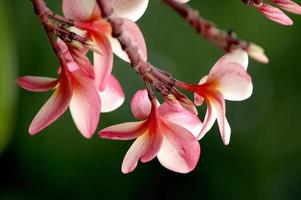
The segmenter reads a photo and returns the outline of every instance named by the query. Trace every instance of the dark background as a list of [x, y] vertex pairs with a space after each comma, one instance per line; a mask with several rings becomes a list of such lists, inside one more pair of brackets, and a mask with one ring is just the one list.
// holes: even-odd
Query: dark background
[[[254, 61], [250, 62], [249, 71], [253, 78], [254, 92], [251, 98], [242, 102], [227, 102], [227, 115], [233, 131], [230, 146], [223, 146], [216, 124], [201, 142], [202, 154], [197, 168], [189, 174], [183, 175], [171, 172], [162, 167], [156, 159], [148, 164], [140, 164], [134, 172], [128, 175], [123, 175], [120, 170], [123, 157], [132, 141], [125, 142], [102, 140], [96, 136], [90, 140], [84, 139], [75, 128], [69, 112], [44, 131], [32, 138], [27, 131], [32, 118], [48, 98], [51, 93], [30, 93], [17, 88], [13, 80], [19, 75], [30, 75], [55, 76], [58, 63], [48, 43], [44, 32], [33, 12], [30, 1], [10, 0], [0, 0], [0, 121], [0, 199], [51, 199], [55, 198], [76, 199], [250, 199], [301, 199], [301, 123], [300, 52], [301, 36], [300, 38], [301, 17], [290, 15], [296, 24], [292, 27], [284, 27], [268, 21], [254, 10], [245, 6], [238, 0], [215, 0], [205, 1], [191, 0], [190, 5], [199, 10], [202, 16], [213, 21], [220, 27], [226, 29], [233, 29], [243, 38], [264, 46], [271, 61], [267, 66]], [[148, 10], [139, 23], [147, 41], [150, 61], [154, 64], [173, 73], [179, 79], [191, 82], [196, 82], [209, 71], [211, 66], [224, 53], [201, 38], [174, 12], [158, 1], [151, 0]], [[129, 65], [116, 58], [114, 72], [123, 85], [127, 98], [125, 103], [120, 109], [108, 114], [102, 114], [100, 129], [109, 125], [133, 119], [129, 107], [130, 100], [135, 91], [143, 86], [138, 76], [130, 69]], [[49, 1], [49, 6], [60, 13], [60, 1]]]

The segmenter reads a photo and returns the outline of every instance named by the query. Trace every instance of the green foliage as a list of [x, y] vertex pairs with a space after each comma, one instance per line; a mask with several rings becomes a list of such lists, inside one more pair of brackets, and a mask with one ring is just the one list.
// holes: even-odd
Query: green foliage
[[15, 72], [14, 57], [12, 49], [12, 41], [11, 36], [9, 31], [9, 27], [7, 14], [3, 2], [0, 5], [0, 23], [1, 27], [0, 36], [0, 92], [0, 153], [3, 151], [9, 141], [11, 132], [11, 125], [12, 125], [11, 121], [13, 116], [15, 89], [13, 80], [15, 76]]

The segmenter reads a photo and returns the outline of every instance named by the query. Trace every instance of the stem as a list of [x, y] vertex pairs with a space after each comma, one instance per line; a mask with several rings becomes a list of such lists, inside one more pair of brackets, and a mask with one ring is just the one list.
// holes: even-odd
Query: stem
[[174, 0], [160, 0], [172, 8], [190, 24], [198, 33], [206, 39], [211, 42], [219, 48], [223, 49], [224, 51], [228, 52], [235, 48], [239, 47], [247, 51], [250, 43], [246, 41], [240, 39], [236, 37], [236, 34], [232, 31], [224, 31], [219, 29], [211, 22], [204, 19], [200, 17], [198, 11], [193, 9], [186, 4], [182, 4]]
[[46, 6], [46, 2], [45, 4], [44, 0], [31, 0], [34, 8], [35, 13], [39, 18], [42, 25], [47, 35], [49, 41], [53, 49], [53, 50], [59, 59], [62, 68], [65, 68], [62, 66], [66, 66], [66, 63], [64, 58], [63, 53], [54, 39], [51, 31], [48, 25], [47, 24], [48, 20], [48, 16], [49, 10]]
[[142, 59], [138, 51], [138, 48], [134, 45], [128, 36], [124, 33], [123, 26], [123, 19], [118, 17], [114, 16], [114, 12], [108, 0], [96, 0], [101, 11], [102, 18], [107, 20], [110, 24], [112, 28], [112, 36], [118, 40], [122, 48], [126, 53], [130, 61], [132, 68], [139, 72], [140, 76], [147, 82], [151, 84], [164, 96], [170, 93], [172, 88], [174, 87], [175, 82], [172, 78], [169, 73], [164, 72], [161, 70], [159, 70], [146, 61]]

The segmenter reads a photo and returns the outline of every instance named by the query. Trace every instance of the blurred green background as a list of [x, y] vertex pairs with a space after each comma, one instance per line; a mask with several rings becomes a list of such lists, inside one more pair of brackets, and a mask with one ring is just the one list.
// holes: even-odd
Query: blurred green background
[[[226, 29], [234, 28], [240, 37], [254, 42], [264, 47], [271, 61], [269, 65], [263, 65], [251, 60], [249, 69], [254, 85], [254, 95], [245, 102], [227, 102], [227, 115], [233, 130], [230, 146], [223, 145], [216, 125], [201, 142], [202, 153], [198, 166], [192, 173], [185, 175], [173, 173], [160, 166], [157, 160], [138, 166], [134, 172], [128, 175], [123, 175], [120, 170], [122, 159], [132, 141], [125, 142], [102, 140], [96, 136], [90, 140], [84, 139], [75, 128], [69, 112], [44, 131], [32, 138], [27, 131], [33, 117], [50, 95], [50, 93], [30, 93], [17, 88], [14, 81], [19, 75], [36, 75], [55, 76], [58, 63], [47, 41], [46, 36], [38, 20], [34, 15], [30, 1], [12, 0], [8, 1], [0, 0], [0, 151], [0, 199], [51, 199], [56, 198], [67, 199], [184, 199], [301, 199], [301, 106], [301, 74], [300, 43], [301, 17], [290, 15], [296, 24], [292, 27], [283, 27], [267, 20], [254, 10], [245, 6], [238, 0], [215, 0], [205, 1], [191, 0], [190, 5], [199, 10], [202, 16], [213, 21], [220, 27]], [[179, 79], [191, 82], [196, 82], [209, 71], [213, 64], [223, 53], [201, 38], [174, 12], [158, 1], [151, 1], [148, 10], [139, 23], [147, 41], [150, 61], [155, 65], [170, 71]], [[113, 124], [134, 119], [131, 114], [129, 107], [130, 100], [135, 91], [143, 86], [140, 80], [127, 64], [116, 58], [114, 72], [120, 80], [127, 95], [126, 103], [119, 109], [111, 113], [102, 115], [100, 128]], [[49, 6], [60, 13], [60, 1], [48, 1]]]

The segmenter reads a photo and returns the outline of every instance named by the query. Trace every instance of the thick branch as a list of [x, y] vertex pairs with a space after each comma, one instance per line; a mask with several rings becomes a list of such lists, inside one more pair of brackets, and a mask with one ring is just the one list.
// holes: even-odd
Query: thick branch
[[167, 76], [161, 71], [154, 67], [149, 63], [142, 59], [138, 51], [138, 49], [127, 36], [124, 32], [122, 26], [124, 21], [120, 18], [113, 15], [113, 9], [110, 4], [108, 0], [96, 0], [99, 6], [102, 14], [102, 18], [107, 19], [111, 25], [112, 29], [112, 36], [118, 40], [122, 48], [127, 54], [133, 69], [137, 70], [144, 80], [151, 84], [164, 95], [169, 94], [174, 85], [174, 81], [171, 76]]

